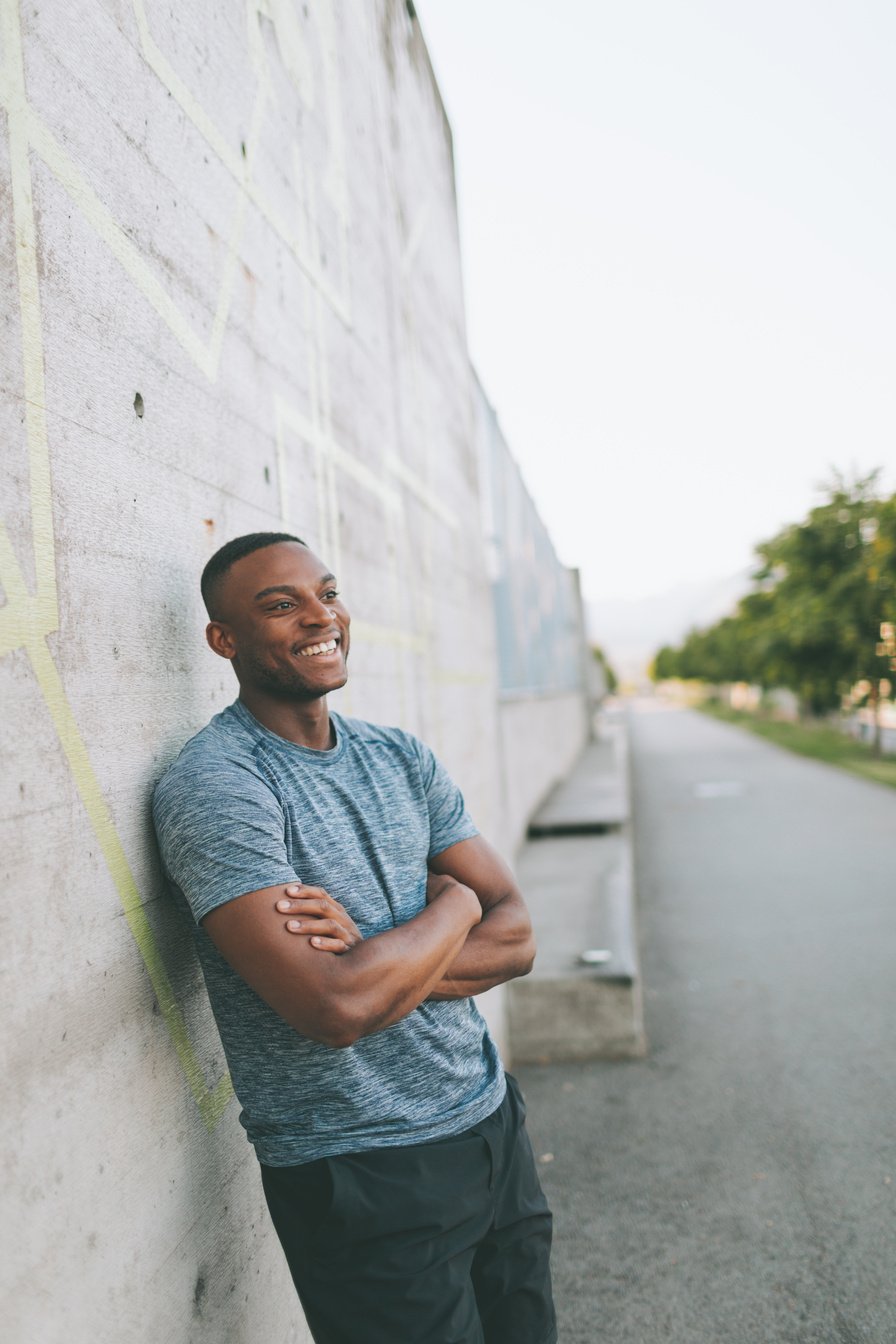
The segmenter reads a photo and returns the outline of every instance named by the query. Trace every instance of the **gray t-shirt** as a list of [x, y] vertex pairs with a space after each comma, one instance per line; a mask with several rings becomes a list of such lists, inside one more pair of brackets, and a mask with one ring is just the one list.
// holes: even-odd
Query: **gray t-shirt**
[[504, 1077], [494, 1044], [472, 999], [424, 1002], [401, 1021], [344, 1049], [333, 1049], [297, 1034], [223, 959], [200, 924], [209, 910], [250, 891], [298, 880], [324, 887], [341, 902], [366, 938], [406, 922], [424, 908], [428, 858], [477, 833], [458, 790], [430, 750], [410, 733], [332, 714], [337, 744], [325, 752], [299, 746], [265, 729], [238, 699], [188, 742], [156, 787], [152, 808], [165, 870], [174, 888], [187, 902], [194, 921], [197, 949], [248, 1136], [261, 1162], [280, 1167], [340, 1153], [423, 1142], [458, 1133], [492, 1113], [504, 1098]]

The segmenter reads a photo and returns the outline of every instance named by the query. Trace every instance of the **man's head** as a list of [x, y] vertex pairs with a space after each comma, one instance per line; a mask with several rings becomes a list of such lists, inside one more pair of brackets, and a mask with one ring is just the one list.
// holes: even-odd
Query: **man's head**
[[284, 533], [256, 533], [231, 540], [210, 559], [202, 574], [201, 589], [210, 619], [205, 635], [214, 652], [230, 660], [243, 689], [282, 699], [314, 700], [345, 684], [350, 618], [338, 595], [335, 578], [300, 538]]

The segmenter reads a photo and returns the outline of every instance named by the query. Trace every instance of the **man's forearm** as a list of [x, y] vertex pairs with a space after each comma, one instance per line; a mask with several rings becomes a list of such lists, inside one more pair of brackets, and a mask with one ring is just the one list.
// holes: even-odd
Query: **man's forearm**
[[450, 895], [428, 905], [419, 915], [402, 925], [360, 942], [341, 957], [326, 957], [332, 990], [323, 1007], [320, 1039], [334, 1046], [345, 1046], [385, 1028], [404, 1018], [428, 997], [460, 955], [474, 923], [469, 908]]
[[470, 931], [460, 952], [429, 996], [433, 1000], [455, 999], [473, 996], [497, 985], [527, 974], [534, 963], [535, 945], [530, 922], [522, 903], [509, 899], [486, 910], [480, 923]]
[[[483, 914], [476, 893], [461, 881], [445, 878], [434, 899], [412, 920], [368, 939], [359, 940], [338, 955], [314, 947], [323, 942], [312, 923], [300, 935], [284, 936], [280, 919], [270, 918], [284, 894], [284, 887], [262, 888], [216, 907], [203, 919], [203, 927], [227, 962], [265, 1002], [301, 1035], [335, 1048], [342, 1048], [403, 1018], [427, 998], [459, 954], [471, 929], [478, 924]], [[315, 888], [318, 913], [331, 913], [342, 908], [322, 890]]]

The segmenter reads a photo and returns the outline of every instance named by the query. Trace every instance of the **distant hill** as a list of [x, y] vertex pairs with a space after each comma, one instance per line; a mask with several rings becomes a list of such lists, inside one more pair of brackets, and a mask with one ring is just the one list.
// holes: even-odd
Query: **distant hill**
[[751, 587], [750, 571], [745, 570], [736, 574], [703, 582], [682, 584], [658, 594], [638, 599], [613, 599], [586, 603], [586, 622], [590, 639], [603, 647], [611, 663], [622, 681], [638, 683], [645, 679], [647, 666], [659, 646], [678, 643], [691, 628], [709, 625], [732, 611], [738, 601]]

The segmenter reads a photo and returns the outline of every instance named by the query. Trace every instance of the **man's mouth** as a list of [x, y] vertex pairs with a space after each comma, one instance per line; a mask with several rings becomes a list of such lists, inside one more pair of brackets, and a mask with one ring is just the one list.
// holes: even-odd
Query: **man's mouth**
[[305, 657], [311, 657], [329, 654], [335, 651], [338, 646], [338, 640], [332, 639], [322, 643], [303, 647], [299, 651], [300, 656]]

